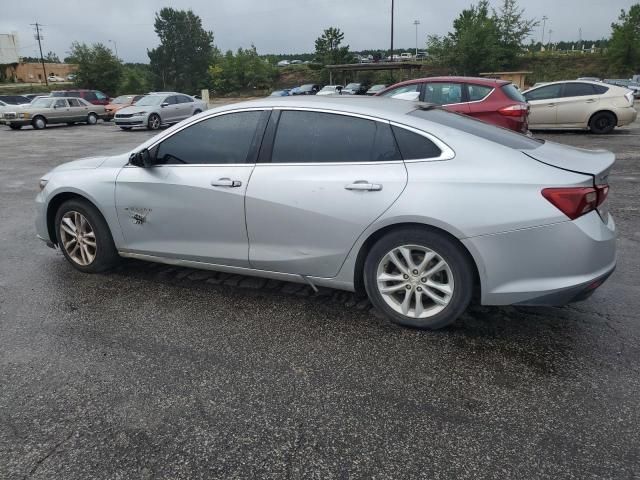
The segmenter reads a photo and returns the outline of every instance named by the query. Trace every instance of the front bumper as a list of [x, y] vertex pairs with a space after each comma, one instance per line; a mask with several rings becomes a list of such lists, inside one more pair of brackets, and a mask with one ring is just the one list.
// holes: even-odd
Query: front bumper
[[143, 119], [138, 117], [139, 118], [134, 118], [120, 119], [116, 118], [114, 123], [118, 126], [141, 126], [146, 124], [146, 123]]
[[467, 238], [462, 241], [475, 259], [481, 283], [481, 302], [485, 305], [559, 305], [580, 299], [583, 294], [590, 294], [589, 287], [594, 291], [616, 267], [616, 241], [615, 224], [610, 214], [605, 225], [598, 213], [594, 211], [575, 220], [539, 227], [523, 229], [504, 233]]

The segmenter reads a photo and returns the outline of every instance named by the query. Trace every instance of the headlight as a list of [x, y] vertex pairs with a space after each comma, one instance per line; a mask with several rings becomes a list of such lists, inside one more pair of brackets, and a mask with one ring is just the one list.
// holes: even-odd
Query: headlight
[[46, 186], [48, 182], [48, 180], [42, 179], [40, 179], [39, 184], [40, 191], [42, 191]]
[[30, 118], [30, 114], [28, 113], [19, 113], [19, 118], [22, 118], [26, 119]]
[[144, 111], [140, 111], [142, 112], [137, 112], [132, 115], [134, 116], [141, 116], [146, 114], [148, 112]]

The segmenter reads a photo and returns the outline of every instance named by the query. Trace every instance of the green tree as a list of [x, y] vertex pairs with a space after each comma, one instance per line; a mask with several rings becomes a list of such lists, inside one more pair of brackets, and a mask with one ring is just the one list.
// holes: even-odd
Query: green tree
[[60, 63], [60, 59], [59, 59], [58, 55], [51, 51], [50, 50], [44, 58], [45, 62], [50, 63]]
[[248, 49], [239, 48], [235, 54], [230, 50], [226, 52], [224, 56], [218, 56], [213, 64], [209, 67], [209, 73], [213, 88], [216, 92], [225, 93], [250, 89], [266, 89], [271, 88], [277, 75], [277, 71], [267, 60], [260, 57], [257, 53], [255, 45]]
[[500, 32], [495, 17], [489, 15], [489, 5], [487, 0], [481, 0], [477, 5], [473, 5], [467, 9], [463, 10], [453, 23], [453, 31], [443, 37], [435, 36], [430, 36], [427, 45], [427, 51], [436, 63], [453, 68], [456, 73], [464, 75], [476, 75], [484, 70], [492, 70], [500, 67], [501, 63]]
[[611, 61], [612, 68], [618, 73], [624, 74], [637, 73], [640, 69], [640, 4], [634, 4], [628, 11], [622, 10], [619, 19], [619, 23], [612, 23], [612, 36], [609, 43], [608, 54]]
[[499, 10], [493, 12], [493, 18], [497, 27], [500, 50], [500, 68], [513, 68], [517, 62], [517, 56], [524, 51], [524, 42], [538, 24], [535, 19], [526, 19], [524, 16], [524, 9], [520, 9], [516, 0], [504, 0]]
[[344, 34], [337, 28], [331, 27], [324, 30], [322, 36], [318, 37], [315, 42], [316, 56], [316, 60], [325, 65], [329, 64], [333, 65], [346, 63], [351, 60], [351, 56], [349, 53], [349, 46], [340, 46], [344, 38]]
[[133, 63], [124, 64], [124, 71], [121, 84], [118, 90], [120, 94], [140, 94], [151, 90], [151, 78], [149, 66], [145, 64]]
[[155, 30], [160, 40], [160, 45], [156, 48], [148, 51], [150, 65], [154, 78], [154, 83], [157, 88], [181, 91], [192, 94], [206, 85], [208, 78], [207, 72], [214, 56], [213, 32], [204, 30], [201, 19], [190, 10], [186, 11], [169, 8], [162, 8], [155, 18]]
[[90, 46], [83, 43], [74, 42], [71, 46], [70, 56], [66, 59], [70, 63], [74, 63], [78, 64], [75, 82], [79, 87], [84, 88], [98, 89], [110, 94], [114, 94], [118, 91], [123, 71], [123, 67], [121, 61], [114, 55], [110, 49], [101, 43], [97, 43]]

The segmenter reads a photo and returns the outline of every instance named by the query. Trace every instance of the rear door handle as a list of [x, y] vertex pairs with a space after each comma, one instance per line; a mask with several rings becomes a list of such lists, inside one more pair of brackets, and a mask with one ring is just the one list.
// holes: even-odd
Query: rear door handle
[[211, 186], [224, 187], [240, 187], [242, 184], [242, 182], [238, 180], [232, 180], [229, 178], [224, 177], [226, 178], [221, 178], [217, 180], [211, 181]]
[[378, 191], [382, 190], [382, 184], [373, 184], [368, 182], [364, 180], [360, 180], [345, 186], [345, 189], [349, 190], [362, 191]]
[[556, 105], [555, 103], [551, 103], [546, 106], [550, 107], [555, 107]]
[[584, 103], [594, 103], [597, 101], [594, 99], [589, 99]]

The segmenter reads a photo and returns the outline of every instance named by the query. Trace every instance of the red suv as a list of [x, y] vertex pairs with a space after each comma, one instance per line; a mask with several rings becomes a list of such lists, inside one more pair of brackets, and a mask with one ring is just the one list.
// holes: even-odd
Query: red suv
[[411, 80], [395, 84], [376, 94], [376, 96], [394, 97], [406, 100], [417, 100], [443, 106], [445, 109], [468, 115], [492, 124], [522, 133], [528, 133], [528, 115], [529, 107], [524, 97], [511, 82], [493, 79], [469, 77], [434, 77]]
[[92, 104], [97, 105], [105, 105], [109, 104], [111, 99], [105, 94], [102, 92], [97, 90], [79, 89], [75, 89], [73, 90], [67, 90], [55, 91], [51, 92], [50, 96], [57, 97], [69, 97], [82, 98]]

